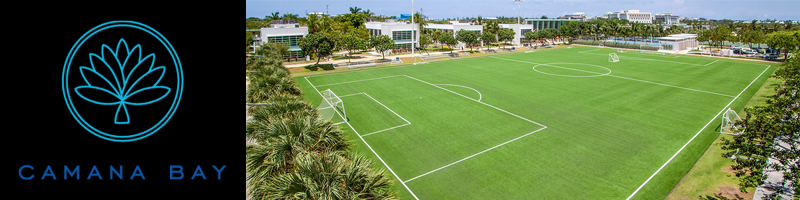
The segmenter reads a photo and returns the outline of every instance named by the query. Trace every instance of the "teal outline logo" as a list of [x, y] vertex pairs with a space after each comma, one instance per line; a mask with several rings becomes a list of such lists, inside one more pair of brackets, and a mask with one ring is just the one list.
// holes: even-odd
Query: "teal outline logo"
[[[81, 126], [94, 135], [103, 139], [115, 142], [132, 142], [148, 137], [162, 128], [172, 117], [179, 104], [183, 89], [183, 76], [181, 64], [177, 54], [172, 46], [163, 35], [151, 27], [135, 21], [111, 21], [97, 26], [91, 29], [80, 38], [73, 46], [66, 60], [62, 74], [62, 91], [71, 114]], [[78, 51], [87, 40], [96, 34], [108, 29], [119, 27], [134, 28], [146, 32], [155, 38], [167, 49], [174, 64], [177, 75], [177, 86], [173, 88], [158, 85], [163, 77], [167, 68], [163, 66], [154, 66], [156, 56], [154, 53], [146, 54], [143, 46], [137, 44], [131, 48], [123, 38], [116, 41], [115, 49], [104, 43], [99, 49], [101, 54], [93, 53], [88, 54], [92, 66], [79, 66], [81, 76], [85, 82], [76, 84], [77, 87], [70, 85], [68, 78], [73, 59]], [[162, 119], [147, 130], [131, 135], [116, 135], [102, 131], [94, 127], [79, 114], [73, 104], [73, 100], [87, 101], [97, 105], [112, 106], [118, 106], [114, 118], [114, 124], [130, 124], [131, 120], [128, 114], [128, 106], [145, 106], [162, 100], [172, 92], [176, 92], [169, 111]], [[133, 97], [141, 93], [146, 93], [160, 97], [154, 99], [141, 100]], [[142, 79], [151, 77], [158, 77], [154, 84], [148, 83], [139, 84]], [[97, 94], [113, 97], [114, 101], [103, 100], [97, 97]], [[139, 77], [131, 77], [135, 71], [145, 73]], [[80, 98], [74, 98], [70, 93], [74, 91]], [[90, 82], [89, 79], [103, 81]], [[114, 60], [106, 60], [110, 57], [114, 57]], [[131, 90], [136, 87], [142, 88], [135, 90]], [[109, 79], [108, 75], [114, 76]], [[105, 72], [105, 76], [100, 72]]]

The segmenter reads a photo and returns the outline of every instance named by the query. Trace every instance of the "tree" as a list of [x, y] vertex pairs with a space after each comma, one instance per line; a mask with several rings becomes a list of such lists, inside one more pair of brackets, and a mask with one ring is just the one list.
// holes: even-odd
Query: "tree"
[[500, 42], [501, 42], [504, 44], [513, 40], [515, 36], [516, 33], [511, 29], [500, 29], [498, 36]]
[[421, 34], [423, 28], [428, 25], [427, 21], [426, 23], [424, 17], [421, 13], [418, 12], [414, 14], [414, 24], [416, 24], [416, 32], [415, 39], [419, 39], [420, 36], [421, 38], [420, 32]]
[[459, 30], [456, 34], [456, 39], [459, 41], [463, 42], [470, 47], [470, 51], [472, 51], [472, 49], [473, 45], [479, 43], [479, 38], [478, 34], [472, 31], [461, 29], [463, 30]]
[[448, 32], [444, 32], [446, 33], [441, 34], [440, 42], [441, 42], [444, 44], [448, 45], [451, 50], [450, 52], [452, 53], [452, 51], [457, 43], [457, 41], [453, 35]]
[[500, 29], [500, 27], [497, 21], [490, 21], [492, 20], [485, 22], [485, 24], [483, 27], [483, 31], [486, 32], [488, 31], [489, 32], [492, 34], [496, 41], [498, 41], [498, 33]]
[[375, 48], [376, 51], [380, 52], [384, 60], [386, 51], [396, 48], [395, 47], [394, 39], [393, 41], [389, 36], [383, 35], [381, 35], [376, 37], [371, 37], [369, 40], [369, 45], [371, 48]]
[[366, 41], [357, 36], [354, 32], [350, 32], [350, 33], [342, 35], [341, 35], [337, 41], [338, 45], [341, 49], [348, 51], [348, 63], [350, 60], [350, 58], [354, 51], [360, 50], [366, 48]]
[[253, 38], [254, 36], [252, 32], [250, 31], [246, 31], [246, 52], [248, 52], [253, 42]]
[[279, 20], [280, 18], [279, 12], [274, 12], [276, 13], [270, 13], [272, 14], [267, 16], [266, 15], [265, 20], [273, 21], [271, 20]]
[[[784, 180], [780, 185], [786, 188], [789, 181], [793, 181], [796, 193], [798, 189], [798, 173], [800, 166], [798, 160], [800, 156], [800, 121], [798, 117], [800, 113], [800, 93], [800, 57], [794, 57], [785, 62], [783, 68], [776, 69], [775, 76], [785, 82], [775, 87], [776, 93], [768, 101], [768, 105], [744, 109], [747, 114], [743, 121], [736, 124], [745, 127], [745, 131], [731, 140], [723, 140], [723, 150], [727, 151], [723, 156], [728, 157], [735, 156], [735, 163], [732, 167], [740, 181], [739, 186], [743, 192], [748, 188], [757, 187], [765, 183], [766, 176], [763, 172], [767, 170], [783, 171], [792, 173], [784, 173]], [[774, 163], [768, 163], [767, 158], [771, 159]], [[779, 192], [783, 190], [776, 188]]]
[[255, 49], [254, 54], [257, 55], [269, 58], [278, 59], [282, 59], [285, 54], [286, 56], [289, 52], [289, 44], [286, 42], [274, 42], [270, 43], [262, 43], [261, 46]]
[[429, 45], [433, 43], [433, 42], [430, 35], [426, 34], [424, 34], [420, 36], [419, 45], [421, 49], [426, 49]]
[[798, 45], [795, 36], [791, 32], [785, 31], [775, 32], [767, 35], [766, 43], [772, 48], [776, 49], [783, 50], [785, 54], [785, 59], [788, 59], [788, 52], [795, 49]]
[[535, 40], [539, 39], [538, 38], [538, 32], [530, 31], [532, 32], [528, 32], [524, 34], [524, 37], [528, 40], [529, 44]]
[[326, 34], [322, 33], [314, 33], [306, 35], [306, 37], [299, 40], [298, 44], [302, 50], [303, 54], [309, 56], [313, 56], [317, 58], [316, 66], [318, 65], [321, 58], [332, 54], [334, 48], [336, 47], [335, 40]]
[[488, 51], [491, 43], [497, 42], [494, 35], [487, 31], [484, 31], [481, 36], [480, 38], [483, 43], [487, 48]]
[[351, 13], [352, 14], [356, 14], [362, 10], [362, 9], [357, 7], [357, 6], [353, 7], [350, 7], [349, 9]]
[[549, 18], [545, 15], [544, 15], [540, 18], [543, 19], [547, 19]]

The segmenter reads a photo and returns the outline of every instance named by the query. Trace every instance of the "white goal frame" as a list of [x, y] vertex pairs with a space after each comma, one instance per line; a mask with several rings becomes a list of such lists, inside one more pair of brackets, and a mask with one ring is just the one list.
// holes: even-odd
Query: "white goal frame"
[[602, 43], [601, 42], [598, 46], [601, 48], [604, 48], [604, 44]]
[[[320, 119], [324, 119], [330, 122], [336, 114], [338, 107], [341, 112], [341, 116], [346, 123], [347, 117], [345, 108], [344, 103], [334, 92], [329, 89], [320, 92], [323, 99], [317, 109], [320, 113]], [[325, 115], [323, 116], [324, 111], [331, 112], [330, 116]]]
[[610, 53], [608, 58], [608, 62], [619, 62], [619, 58], [617, 54], [615, 53]]
[[530, 48], [531, 47], [526, 47], [525, 51], [523, 52], [526, 53], [534, 53], [535, 52], [534, 49]]
[[737, 112], [729, 108], [728, 109], [728, 110], [724, 112], [722, 118], [720, 128], [720, 133], [732, 135], [740, 135], [743, 131], [744, 133], [745, 128], [740, 126], [737, 126], [736, 123], [742, 120], [737, 113]]

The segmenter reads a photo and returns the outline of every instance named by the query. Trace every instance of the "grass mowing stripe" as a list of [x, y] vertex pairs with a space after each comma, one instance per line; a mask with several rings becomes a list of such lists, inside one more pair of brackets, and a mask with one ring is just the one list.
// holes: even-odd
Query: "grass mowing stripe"
[[687, 146], [706, 128], [715, 121], [718, 116], [722, 113], [742, 94], [754, 83], [771, 67], [769, 66], [744, 89], [728, 104], [716, 115], [694, 136], [680, 149], [663, 165], [649, 178], [635, 191], [626, 199], [629, 200], [632, 198], [654, 177], [668, 164]]
[[[359, 135], [357, 131], [352, 127], [346, 119], [345, 122], [359, 137], [362, 141], [373, 153], [389, 170], [403, 185], [415, 199], [419, 200], [413, 192], [408, 187], [395, 173], [385, 162], [372, 148], [363, 138], [363, 137]], [[321, 97], [324, 97], [321, 93], [308, 79], [308, 77], [305, 77], [306, 81], [314, 88]], [[338, 112], [339, 111], [334, 109], [334, 110], [338, 115], [344, 119], [344, 117]]]
[[403, 75], [394, 75], [396, 76], [391, 76], [383, 77], [368, 79], [353, 81], [337, 83], [327, 84], [323, 85], [319, 85], [319, 87], [329, 86], [343, 84], [359, 82], [365, 81], [376, 80], [390, 78], [395, 77], [399, 77]]
[[[711, 94], [729, 97], [734, 97], [734, 96], [717, 93], [700, 90], [670, 85], [666, 84], [658, 83], [647, 81], [636, 79], [624, 77], [613, 75], [606, 75], [609, 76], [619, 78], [636, 81], [664, 86], [682, 89]], [[601, 73], [581, 70], [563, 67], [556, 66], [547, 64], [543, 64], [517, 60], [507, 59], [495, 57], [489, 57], [492, 58], [503, 60], [519, 62], [531, 64], [544, 65], [558, 68], [577, 71], [596, 74], [603, 74]]]

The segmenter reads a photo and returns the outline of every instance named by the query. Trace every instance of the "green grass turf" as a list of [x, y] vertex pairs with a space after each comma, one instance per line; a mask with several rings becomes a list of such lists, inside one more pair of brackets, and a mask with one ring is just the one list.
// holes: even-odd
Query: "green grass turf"
[[[693, 57], [645, 54], [634, 52], [621, 53], [608, 49], [578, 47], [573, 48], [436, 62], [423, 65], [412, 65], [301, 77], [296, 78], [308, 100], [319, 104], [321, 98], [311, 83], [319, 90], [330, 89], [340, 96], [359, 94], [342, 98], [351, 126], [361, 135], [406, 124], [405, 119], [412, 124], [362, 137], [419, 199], [626, 199], [707, 124], [746, 87], [766, 69], [767, 65]], [[716, 137], [719, 123], [715, 120], [677, 156], [635, 195], [633, 199], [663, 199]], [[740, 108], [776, 68], [772, 67], [730, 106]], [[372, 153], [348, 125], [342, 124], [354, 146], [355, 150], [374, 157]], [[398, 181], [395, 187], [403, 197], [413, 198]], [[608, 53], [617, 53], [622, 61], [614, 63], [607, 62]], [[376, 165], [384, 165], [377, 158]], [[420, 176], [445, 166], [440, 170]]]

